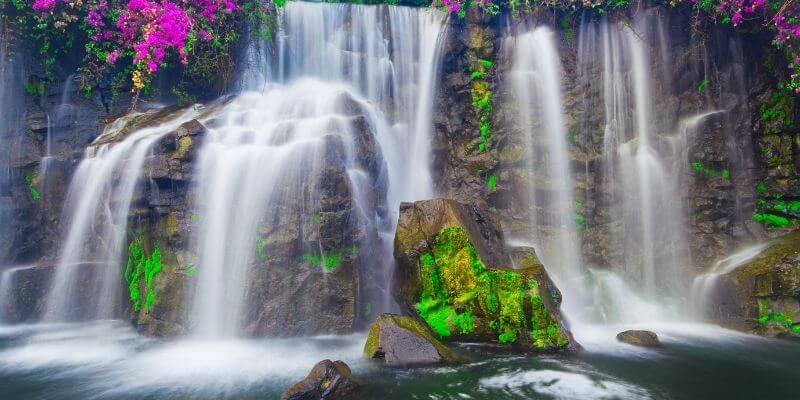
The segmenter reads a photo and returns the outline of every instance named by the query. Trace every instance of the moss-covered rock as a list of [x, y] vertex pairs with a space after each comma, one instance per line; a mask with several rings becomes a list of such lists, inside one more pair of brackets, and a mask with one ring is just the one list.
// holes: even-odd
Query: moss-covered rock
[[800, 334], [800, 232], [794, 232], [774, 240], [772, 244], [760, 254], [742, 266], [721, 277], [721, 281], [711, 296], [711, 311], [713, 319], [725, 326], [766, 336], [778, 336], [790, 334]]
[[438, 199], [402, 205], [395, 243], [395, 256], [398, 264], [395, 281], [395, 294], [398, 301], [410, 313], [417, 316], [429, 326], [437, 337], [447, 340], [494, 342], [539, 350], [559, 350], [573, 347], [572, 335], [563, 327], [558, 308], [562, 297], [531, 249], [516, 249], [508, 252], [502, 245], [502, 234], [490, 216], [477, 207], [460, 204], [451, 200]]
[[364, 355], [368, 358], [381, 360], [384, 364], [390, 366], [432, 364], [444, 362], [457, 362], [462, 359], [454, 352], [434, 337], [426, 327], [413, 318], [388, 314], [381, 314], [375, 320], [369, 332], [364, 349]]

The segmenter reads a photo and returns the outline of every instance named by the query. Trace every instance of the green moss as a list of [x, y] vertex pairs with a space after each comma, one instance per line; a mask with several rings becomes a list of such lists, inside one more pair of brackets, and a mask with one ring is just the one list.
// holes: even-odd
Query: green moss
[[259, 260], [264, 261], [268, 258], [267, 257], [265, 249], [265, 244], [264, 239], [257, 235], [256, 240], [256, 253]]
[[709, 177], [720, 176], [724, 179], [730, 179], [730, 174], [728, 170], [724, 169], [720, 171], [704, 166], [701, 162], [692, 162], [691, 165], [692, 169], [700, 173]]
[[707, 88], [710, 83], [710, 79], [706, 78], [702, 80], [698, 86], [697, 89], [698, 92], [704, 92]]
[[357, 254], [358, 248], [354, 245], [345, 248], [331, 250], [318, 253], [305, 253], [302, 257], [303, 261], [313, 265], [321, 267], [326, 271], [330, 272], [336, 270], [341, 264], [343, 254]]
[[[772, 95], [768, 101], [762, 104], [759, 108], [761, 119], [766, 122], [781, 122], [787, 127], [793, 126], [792, 112], [794, 108], [794, 105], [792, 95], [783, 90], [778, 90]], [[767, 129], [771, 131], [775, 129]]]
[[[538, 295], [538, 286], [535, 280], [525, 278], [517, 271], [500, 271], [488, 269], [480, 259], [465, 229], [456, 225], [442, 229], [435, 237], [430, 251], [420, 255], [420, 272], [422, 291], [416, 307], [420, 316], [439, 337], [446, 338], [456, 334], [468, 335], [476, 330], [476, 315], [486, 320], [489, 328], [494, 332], [500, 343], [517, 343], [529, 329], [541, 326], [543, 330], [542, 339], [530, 341], [538, 348], [560, 347], [566, 344], [559, 325], [548, 312]], [[528, 303], [535, 312], [529, 321], [526, 317], [526, 307]], [[548, 334], [547, 330], [551, 325], [556, 331]]]
[[791, 314], [787, 312], [775, 312], [770, 305], [768, 299], [759, 297], [758, 302], [759, 315], [758, 322], [759, 326], [764, 327], [768, 325], [768, 324], [787, 332], [791, 332], [796, 334], [800, 334], [800, 323], [795, 323], [791, 318]]
[[753, 214], [753, 219], [759, 222], [763, 222], [770, 227], [777, 228], [787, 227], [790, 223], [789, 219], [785, 217], [777, 215], [755, 211]]
[[496, 186], [497, 176], [495, 173], [491, 173], [488, 178], [487, 181], [487, 185], [489, 192], [493, 192]]
[[28, 188], [30, 196], [33, 201], [37, 201], [41, 198], [41, 194], [38, 188], [39, 182], [39, 175], [34, 173], [35, 174], [25, 174], [24, 179]]
[[472, 105], [476, 112], [478, 117], [479, 127], [479, 141], [477, 145], [478, 152], [483, 152], [487, 150], [491, 143], [491, 126], [490, 122], [493, 111], [492, 103], [493, 95], [489, 87], [489, 83], [487, 79], [490, 71], [494, 65], [492, 61], [478, 58], [470, 68], [470, 78], [472, 79], [471, 94]]
[[[124, 276], [129, 286], [129, 298], [135, 311], [139, 311], [144, 304], [145, 313], [149, 313], [156, 301], [156, 296], [153, 288], [156, 277], [163, 269], [163, 265], [161, 261], [161, 252], [158, 246], [154, 248], [150, 256], [147, 256], [141, 245], [141, 238], [134, 238], [129, 245], [129, 251]], [[144, 295], [141, 289], [142, 283], [142, 278], [144, 278]], [[144, 303], [142, 299], [144, 297]]]

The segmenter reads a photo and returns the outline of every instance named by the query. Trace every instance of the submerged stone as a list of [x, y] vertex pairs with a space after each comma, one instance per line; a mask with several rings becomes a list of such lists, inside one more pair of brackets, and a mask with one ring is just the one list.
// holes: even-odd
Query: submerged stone
[[433, 364], [444, 362], [456, 362], [460, 360], [459, 356], [433, 336], [425, 326], [412, 318], [408, 317], [389, 314], [383, 314], [378, 316], [370, 329], [364, 349], [365, 357], [381, 360], [385, 365], [390, 366]]
[[550, 351], [569, 349], [576, 347], [570, 333], [564, 328], [559, 311], [561, 295], [531, 249], [516, 249], [509, 251], [503, 246], [502, 233], [490, 216], [477, 207], [464, 205], [448, 199], [438, 199], [402, 205], [395, 242], [395, 256], [397, 263], [395, 282], [395, 295], [398, 301], [412, 315], [417, 316], [429, 326], [436, 336], [444, 340], [490, 342], [513, 345], [531, 350]]
[[334, 400], [355, 399], [363, 384], [358, 378], [354, 377], [346, 363], [339, 361], [323, 360], [316, 364], [312, 369], [306, 378], [296, 383], [281, 394], [280, 400]]
[[621, 342], [636, 346], [649, 347], [655, 347], [661, 345], [657, 335], [653, 332], [645, 330], [627, 330], [629, 331], [624, 331], [617, 334], [616, 338]]

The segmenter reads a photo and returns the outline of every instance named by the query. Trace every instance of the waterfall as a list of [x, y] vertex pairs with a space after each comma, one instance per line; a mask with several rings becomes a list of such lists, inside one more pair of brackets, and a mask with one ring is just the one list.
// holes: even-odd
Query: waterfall
[[696, 277], [692, 285], [690, 298], [695, 316], [701, 319], [705, 319], [708, 315], [711, 307], [715, 304], [713, 301], [718, 289], [720, 289], [719, 281], [722, 276], [733, 271], [758, 256], [763, 251], [769, 247], [770, 243], [763, 243], [750, 246], [719, 260], [712, 265], [709, 271]]
[[[538, 27], [513, 38], [513, 65], [511, 82], [526, 146], [530, 151], [527, 168], [531, 171], [530, 210], [534, 244], [540, 257], [565, 295], [563, 309], [581, 342], [581, 331], [595, 324], [626, 324], [678, 319], [689, 312], [688, 296], [693, 273], [689, 242], [690, 236], [688, 198], [689, 148], [709, 117], [724, 112], [699, 110], [696, 114], [676, 115], [662, 104], [662, 97], [670, 94], [672, 79], [664, 63], [671, 58], [663, 21], [646, 14], [635, 18], [632, 24], [584, 20], [578, 35], [577, 83], [567, 87], [580, 93], [582, 110], [567, 110], [564, 105], [565, 89], [561, 87], [567, 73], [562, 70], [556, 37], [548, 28]], [[585, 171], [589, 183], [597, 186], [586, 193], [601, 211], [596, 218], [606, 242], [611, 250], [599, 262], [594, 254], [590, 260], [583, 252], [582, 240], [596, 240], [596, 236], [585, 236], [582, 219], [577, 215], [578, 204], [583, 202], [575, 181], [577, 159], [570, 152], [581, 152], [568, 138], [576, 125], [590, 136], [597, 132], [602, 151]]]
[[533, 172], [533, 183], [529, 194], [531, 209], [531, 224], [536, 231], [534, 240], [540, 257], [545, 264], [550, 267], [558, 286], [570, 295], [564, 297], [564, 308], [572, 315], [580, 306], [578, 281], [581, 277], [581, 260], [579, 240], [577, 236], [573, 205], [575, 198], [562, 99], [562, 70], [553, 32], [544, 26], [515, 38], [515, 55], [513, 69], [513, 82], [517, 95], [520, 118], [525, 128], [525, 139], [530, 150], [528, 169]]
[[47, 128], [44, 147], [44, 154], [41, 160], [40, 167], [40, 178], [42, 182], [42, 194], [46, 196], [50, 188], [49, 174], [51, 165], [53, 160], [53, 137], [57, 131], [67, 129], [71, 127], [77, 117], [76, 113], [76, 109], [72, 103], [71, 96], [75, 82], [75, 74], [71, 74], [66, 79], [61, 89], [61, 95], [59, 101], [51, 112], [47, 112]]
[[[116, 143], [117, 136], [126, 134], [126, 127], [133, 122], [137, 114], [132, 114], [107, 127], [104, 131], [88, 148], [71, 181], [64, 208], [65, 240], [60, 250], [59, 259], [52, 285], [46, 302], [45, 321], [84, 319], [111, 318], [119, 305], [119, 287], [122, 280], [121, 253], [126, 235], [130, 207], [140, 176], [143, 162], [151, 146], [159, 139], [196, 115], [194, 109], [179, 114], [158, 125], [141, 129], [128, 134]], [[78, 284], [84, 275], [90, 275], [89, 288]], [[86, 272], [86, 267], [94, 269]]]
[[[332, 168], [346, 171], [346, 187], [338, 188], [353, 199], [351, 219], [366, 232], [351, 248], [379, 248], [380, 256], [367, 261], [374, 271], [376, 263], [383, 281], [370, 291], [370, 282], [363, 282], [366, 297], [372, 297], [375, 312], [392, 308], [388, 290], [391, 264], [391, 241], [399, 202], [433, 196], [432, 182], [429, 169], [431, 106], [438, 62], [438, 41], [444, 17], [436, 11], [414, 8], [290, 2], [280, 11], [280, 28], [273, 52], [263, 50], [270, 46], [256, 41], [247, 52], [254, 71], [245, 72], [245, 91], [207, 122], [211, 132], [200, 153], [197, 177], [199, 189], [196, 201], [202, 223], [196, 245], [199, 256], [198, 279], [193, 310], [195, 335], [206, 337], [236, 337], [252, 321], [247, 284], [261, 241], [272, 241], [282, 228], [294, 224], [304, 232], [328, 201], [323, 201], [323, 178]], [[339, 259], [340, 255], [318, 239], [316, 244], [304, 243], [304, 251], [319, 255], [324, 266], [326, 257]], [[364, 141], [378, 144], [365, 158]], [[386, 191], [384, 200], [377, 192]]]

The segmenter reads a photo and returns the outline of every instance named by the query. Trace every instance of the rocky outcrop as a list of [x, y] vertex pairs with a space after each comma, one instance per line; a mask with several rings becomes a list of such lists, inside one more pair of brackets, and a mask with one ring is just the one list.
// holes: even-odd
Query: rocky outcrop
[[656, 347], [660, 345], [660, 342], [657, 335], [653, 332], [644, 330], [630, 330], [621, 332], [616, 335], [617, 340], [621, 342], [636, 346], [645, 347]]
[[378, 360], [388, 366], [398, 366], [434, 364], [445, 362], [456, 362], [462, 360], [458, 355], [434, 337], [427, 328], [412, 318], [383, 313], [376, 318], [368, 334], [364, 349], [364, 355], [368, 358]]
[[795, 232], [776, 239], [771, 245], [757, 256], [733, 271], [721, 276], [715, 289], [710, 295], [709, 301], [713, 306], [709, 311], [716, 322], [731, 328], [755, 333], [767, 336], [775, 336], [791, 334], [800, 334], [800, 232]]
[[47, 291], [50, 287], [54, 270], [53, 266], [31, 266], [12, 268], [2, 273], [0, 284], [0, 321], [7, 323], [33, 322], [40, 319], [45, 312]]
[[561, 298], [559, 293], [538, 260], [518, 251], [516, 255], [518, 266], [527, 268], [515, 269], [508, 251], [502, 246], [503, 238], [498, 226], [486, 212], [475, 206], [469, 206], [445, 199], [402, 204], [395, 241], [395, 257], [397, 262], [394, 293], [397, 300], [409, 314], [417, 316], [429, 326], [437, 336], [445, 340], [495, 342], [538, 350], [562, 350], [576, 347], [573, 339], [562, 323], [559, 308]]
[[341, 361], [323, 360], [314, 366], [306, 378], [296, 383], [289, 388], [281, 395], [280, 400], [353, 400], [358, 398], [358, 392], [363, 386], [361, 380], [353, 376], [348, 365]]

